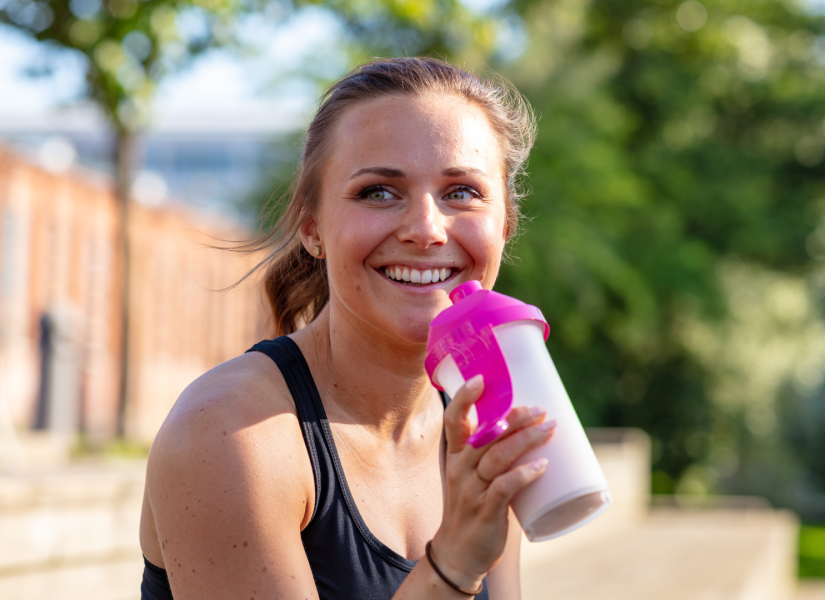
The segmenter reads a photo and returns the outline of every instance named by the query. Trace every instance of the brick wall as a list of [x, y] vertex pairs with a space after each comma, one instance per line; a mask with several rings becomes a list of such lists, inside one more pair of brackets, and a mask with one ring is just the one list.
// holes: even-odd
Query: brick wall
[[[0, 408], [20, 430], [32, 426], [40, 379], [40, 319], [46, 310], [68, 315], [76, 330], [80, 365], [80, 422], [91, 437], [108, 438], [115, 434], [119, 378], [120, 306], [118, 279], [121, 267], [117, 252], [117, 207], [108, 178], [80, 169], [54, 175], [9, 150], [0, 148]], [[127, 433], [131, 439], [150, 441], [175, 399], [189, 382], [210, 368], [238, 354], [262, 337], [265, 307], [253, 282], [227, 292], [216, 291], [236, 281], [252, 264], [250, 258], [204, 246], [249, 235], [236, 224], [169, 201], [157, 209], [133, 203], [131, 211], [132, 273], [130, 360], [128, 387]]]

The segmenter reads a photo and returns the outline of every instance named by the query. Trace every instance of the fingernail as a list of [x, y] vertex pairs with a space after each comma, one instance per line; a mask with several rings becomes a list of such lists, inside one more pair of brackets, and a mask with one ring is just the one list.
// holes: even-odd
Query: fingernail
[[537, 426], [539, 430], [546, 432], [553, 430], [557, 425], [557, 420], [553, 419], [542, 423]]
[[529, 465], [530, 469], [536, 472], [540, 471], [544, 469], [548, 463], [548, 461], [546, 458], [542, 458], [532, 461]]
[[483, 384], [483, 376], [479, 374], [473, 377], [467, 381], [466, 385], [469, 390], [473, 391], [477, 390], [481, 388]]
[[534, 406], [530, 408], [530, 415], [534, 417], [538, 417], [546, 414], [547, 412], [547, 408], [543, 406]]

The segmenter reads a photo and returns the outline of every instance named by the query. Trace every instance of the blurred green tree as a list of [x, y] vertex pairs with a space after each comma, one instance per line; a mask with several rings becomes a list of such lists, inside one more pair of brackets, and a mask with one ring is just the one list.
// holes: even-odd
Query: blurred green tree
[[800, 3], [775, 1], [697, 0], [516, 0], [502, 9], [517, 18], [529, 41], [521, 60], [501, 66], [541, 114], [537, 144], [529, 163], [531, 194], [527, 199], [528, 231], [514, 250], [517, 266], [504, 266], [498, 288], [540, 306], [554, 329], [548, 344], [584, 424], [592, 426], [639, 426], [654, 437], [655, 491], [671, 492], [694, 464], [710, 464], [714, 444], [738, 447], [740, 465], [747, 460], [742, 427], [710, 400], [711, 369], [685, 344], [685, 318], [697, 316], [720, 324], [731, 307], [720, 287], [720, 265], [733, 261], [799, 274], [808, 273], [825, 248], [811, 246], [811, 237], [822, 215], [825, 138], [825, 18], [807, 12]]

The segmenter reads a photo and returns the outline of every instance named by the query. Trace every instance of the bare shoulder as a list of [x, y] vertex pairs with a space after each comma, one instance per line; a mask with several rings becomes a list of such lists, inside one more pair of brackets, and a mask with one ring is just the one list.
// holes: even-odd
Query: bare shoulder
[[[301, 546], [300, 531], [311, 515], [314, 492], [311, 464], [306, 452], [292, 397], [276, 364], [262, 353], [247, 353], [214, 368], [189, 385], [174, 406], [158, 434], [150, 454], [147, 475], [147, 498], [144, 517], [152, 527], [142, 528], [141, 540], [146, 558], [167, 568], [175, 595], [208, 598], [242, 575], [260, 579], [277, 564], [299, 576], [291, 580], [297, 585], [310, 585], [312, 581]], [[260, 588], [267, 589], [266, 582], [260, 581]], [[151, 529], [152, 535], [145, 535], [144, 529]]]
[[174, 406], [164, 426], [170, 425], [174, 426], [183, 421], [190, 422], [193, 416], [207, 409], [217, 412], [223, 411], [234, 414], [238, 408], [245, 414], [248, 410], [258, 408], [263, 410], [274, 409], [289, 410], [292, 405], [290, 393], [279, 369], [270, 358], [260, 352], [251, 352], [236, 357], [211, 369], [192, 382], [184, 391]]
[[211, 460], [216, 460], [221, 456], [232, 456], [232, 451], [249, 450], [258, 445], [287, 445], [296, 436], [289, 436], [290, 432], [297, 433], [300, 442], [300, 430], [292, 397], [280, 371], [273, 361], [261, 353], [253, 352], [232, 359], [212, 369], [197, 379], [185, 389], [173, 407], [158, 434], [150, 454], [150, 468], [166, 459], [191, 460], [209, 460], [203, 454], [213, 454]]

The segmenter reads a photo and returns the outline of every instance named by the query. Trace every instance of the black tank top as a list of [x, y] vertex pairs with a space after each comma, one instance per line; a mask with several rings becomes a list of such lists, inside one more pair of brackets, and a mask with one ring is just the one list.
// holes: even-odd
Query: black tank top
[[[312, 466], [315, 485], [315, 507], [309, 523], [300, 534], [321, 600], [389, 600], [416, 564], [387, 547], [370, 532], [360, 514], [349, 489], [321, 400], [308, 366], [299, 348], [290, 338], [284, 336], [256, 344], [249, 351], [262, 352], [271, 358], [279, 368], [291, 392]], [[166, 572], [146, 561], [141, 600], [172, 600]], [[482, 593], [475, 597], [481, 600], [489, 600], [485, 579]]]

